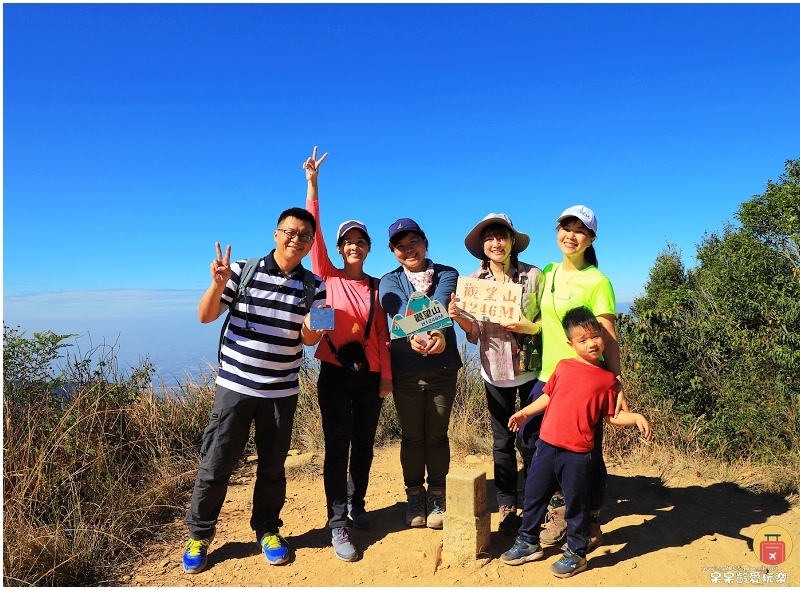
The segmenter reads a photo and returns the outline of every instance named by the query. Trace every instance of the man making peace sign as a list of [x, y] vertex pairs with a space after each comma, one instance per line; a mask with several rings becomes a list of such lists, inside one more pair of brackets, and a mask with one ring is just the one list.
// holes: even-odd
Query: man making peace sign
[[[200, 451], [202, 458], [186, 519], [189, 535], [183, 558], [183, 569], [188, 573], [198, 573], [206, 567], [208, 548], [215, 535], [215, 526], [225, 498], [229, 479], [247, 443], [251, 423], [255, 422], [255, 439], [258, 455], [258, 464], [250, 524], [268, 563], [278, 565], [288, 561], [288, 546], [279, 533], [280, 517], [286, 494], [285, 459], [289, 450], [299, 390], [298, 372], [302, 359], [302, 345], [314, 346], [324, 332], [311, 330], [305, 302], [304, 270], [300, 261], [310, 251], [316, 230], [316, 221], [305, 209], [291, 208], [281, 214], [273, 235], [276, 247], [260, 261], [244, 294], [231, 310], [230, 321], [223, 335], [214, 403], [209, 424], [205, 430]], [[198, 317], [202, 323], [212, 322], [229, 309], [235, 298], [246, 260], [230, 263], [230, 245], [223, 256], [221, 246], [216, 243], [217, 258], [211, 262], [212, 282], [198, 304]], [[325, 284], [318, 276], [314, 276], [313, 307], [324, 307], [326, 303]]]

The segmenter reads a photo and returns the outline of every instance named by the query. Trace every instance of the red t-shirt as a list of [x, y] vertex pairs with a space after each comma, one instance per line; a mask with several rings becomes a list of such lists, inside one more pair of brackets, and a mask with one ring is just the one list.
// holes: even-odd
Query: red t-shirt
[[596, 424], [606, 416], [614, 414], [617, 395], [617, 381], [613, 373], [601, 367], [585, 363], [577, 359], [564, 359], [558, 363], [555, 370], [544, 387], [543, 392], [551, 397], [545, 412], [539, 438], [554, 446], [576, 452], [590, 452], [594, 446], [594, 431]]

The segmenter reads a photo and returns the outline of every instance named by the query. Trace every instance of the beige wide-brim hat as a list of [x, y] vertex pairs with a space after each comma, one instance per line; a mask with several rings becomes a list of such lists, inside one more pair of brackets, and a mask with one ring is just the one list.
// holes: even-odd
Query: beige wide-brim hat
[[514, 246], [513, 251], [518, 253], [524, 251], [528, 246], [530, 242], [530, 238], [527, 234], [518, 231], [514, 229], [511, 219], [506, 215], [502, 213], [490, 213], [469, 232], [464, 241], [467, 250], [474, 256], [479, 259], [484, 259], [484, 252], [481, 234], [486, 227], [493, 224], [497, 224], [506, 226], [514, 237]]

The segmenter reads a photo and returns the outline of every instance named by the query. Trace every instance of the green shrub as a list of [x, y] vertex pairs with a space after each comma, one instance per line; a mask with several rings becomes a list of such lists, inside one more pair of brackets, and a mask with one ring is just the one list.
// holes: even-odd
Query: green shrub
[[635, 300], [631, 316], [620, 317], [619, 333], [629, 394], [648, 408], [658, 409], [660, 417], [671, 427], [661, 431], [680, 449], [692, 444], [700, 451], [730, 462], [748, 457], [764, 465], [795, 463], [800, 452], [800, 382], [796, 377], [800, 364], [800, 170], [800, 159], [786, 163], [786, 172], [777, 183], [768, 182], [766, 192], [741, 205], [737, 215], [742, 227], [726, 226], [721, 234], [707, 234], [697, 249], [698, 266], [686, 271], [674, 246], [670, 246], [656, 259], [643, 295]]

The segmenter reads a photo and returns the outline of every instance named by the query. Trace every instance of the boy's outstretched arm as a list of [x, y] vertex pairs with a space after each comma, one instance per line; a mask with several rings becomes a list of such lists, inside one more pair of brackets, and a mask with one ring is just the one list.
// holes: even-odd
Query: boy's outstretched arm
[[510, 417], [508, 424], [508, 428], [513, 432], [518, 432], [528, 418], [545, 410], [550, 400], [550, 396], [544, 393], [530, 404], [519, 410]]
[[605, 419], [607, 423], [618, 426], [636, 426], [649, 442], [652, 438], [652, 430], [650, 425], [643, 415], [636, 413], [621, 411], [617, 417], [610, 416], [606, 416]]

